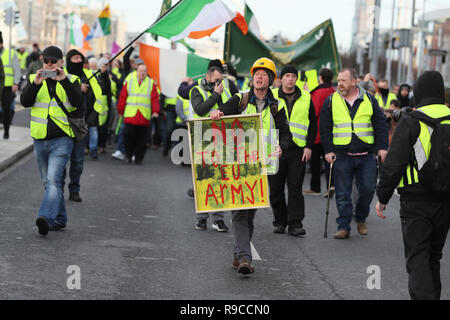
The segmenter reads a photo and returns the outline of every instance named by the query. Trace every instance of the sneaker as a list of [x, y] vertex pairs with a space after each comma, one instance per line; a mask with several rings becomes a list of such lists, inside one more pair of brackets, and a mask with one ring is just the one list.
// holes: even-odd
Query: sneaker
[[135, 162], [135, 156], [133, 155], [131, 159], [132, 162]]
[[115, 159], [124, 161], [126, 158], [125, 154], [123, 154], [120, 150], [116, 150], [111, 156]]
[[197, 230], [207, 230], [207, 221], [206, 219], [202, 219], [198, 221], [195, 227], [196, 227]]
[[43, 235], [47, 235], [48, 233], [50, 228], [47, 219], [44, 217], [39, 217], [36, 221], [36, 226], [37, 224], [39, 234]]
[[275, 225], [273, 232], [273, 233], [280, 234], [284, 234], [285, 232], [285, 227], [280, 225], [276, 226]]
[[223, 220], [220, 220], [213, 222], [212, 226], [213, 230], [215, 230], [219, 232], [228, 232], [229, 229], [225, 224]]
[[187, 191], [187, 195], [192, 198], [194, 198], [194, 192], [193, 188], [189, 188]]
[[289, 228], [288, 231], [288, 235], [299, 237], [297, 236], [303, 236], [307, 233], [306, 232], [302, 227], [295, 227], [293, 228]]
[[308, 195], [313, 195], [315, 196], [320, 195], [320, 192], [317, 192], [310, 189], [306, 190], [303, 190], [303, 194]]
[[66, 226], [67, 225], [63, 225], [56, 223], [55, 223], [53, 227], [48, 230], [51, 231], [62, 231]]

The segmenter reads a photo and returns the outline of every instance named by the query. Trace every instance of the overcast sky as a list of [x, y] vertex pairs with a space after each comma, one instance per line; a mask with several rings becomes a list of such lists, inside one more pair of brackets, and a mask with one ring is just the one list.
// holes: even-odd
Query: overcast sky
[[[355, 0], [247, 0], [247, 3], [252, 10], [265, 34], [270, 37], [280, 32], [291, 41], [296, 41], [299, 37], [327, 19], [332, 18], [338, 46], [345, 49], [350, 48], [355, 6]], [[97, 2], [100, 7], [104, 3], [110, 3], [111, 8], [122, 12], [124, 20], [128, 23], [128, 30], [138, 32], [142, 31], [154, 22], [160, 11], [162, 0], [91, 0], [91, 4]], [[390, 28], [392, 5], [392, 0], [381, 0], [381, 6], [380, 23], [382, 28]], [[425, 0], [426, 12], [450, 7], [450, 0]], [[243, 5], [244, 0], [223, 0], [232, 10], [240, 11]], [[416, 0], [417, 16], [422, 14], [424, 0]], [[223, 31], [219, 28], [213, 36], [223, 40], [223, 35], [216, 34]], [[72, 3], [87, 4], [89, 0], [73, 0]], [[397, 4], [408, 2], [412, 4], [412, 0], [397, 0]], [[173, 0], [171, 4], [175, 4], [178, 0]]]

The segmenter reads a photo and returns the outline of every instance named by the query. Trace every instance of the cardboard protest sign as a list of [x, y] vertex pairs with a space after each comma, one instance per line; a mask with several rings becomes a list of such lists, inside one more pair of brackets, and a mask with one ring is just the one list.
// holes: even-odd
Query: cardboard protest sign
[[190, 147], [196, 212], [205, 212], [238, 210], [269, 207], [269, 193], [265, 163], [264, 145], [262, 135], [262, 124], [260, 114], [250, 115], [226, 116], [218, 121], [214, 121], [209, 118], [195, 119], [189, 122], [189, 141]]

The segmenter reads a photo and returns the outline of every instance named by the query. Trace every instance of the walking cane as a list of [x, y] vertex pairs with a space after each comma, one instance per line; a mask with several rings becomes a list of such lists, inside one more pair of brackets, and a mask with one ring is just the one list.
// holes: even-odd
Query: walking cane
[[329, 212], [330, 197], [331, 199], [330, 193], [332, 174], [333, 163], [330, 163], [330, 171], [328, 185], [328, 194], [327, 201], [326, 214], [325, 227], [324, 234], [324, 238], [327, 238], [327, 229]]

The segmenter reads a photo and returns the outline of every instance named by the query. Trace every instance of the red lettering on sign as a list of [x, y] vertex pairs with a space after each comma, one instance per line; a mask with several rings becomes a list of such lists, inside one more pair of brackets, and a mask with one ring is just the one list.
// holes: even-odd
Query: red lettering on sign
[[235, 170], [235, 164], [234, 166], [233, 164], [232, 169], [233, 176], [235, 180], [239, 180], [240, 176], [240, 167], [241, 166], [237, 165], [238, 171], [238, 173], [236, 177]]
[[[222, 138], [223, 143], [226, 145], [226, 128], [225, 123], [223, 120], [221, 123], [221, 128], [219, 128], [215, 122], [213, 122], [211, 123], [212, 129], [215, 129], [221, 132]], [[216, 137], [216, 132], [218, 131], [214, 131], [213, 139], [214, 145], [217, 145], [218, 143], [218, 137]]]
[[231, 185], [232, 203], [235, 204], [235, 193], [238, 194], [240, 193], [241, 194], [242, 204], [244, 204], [244, 197], [242, 185], [240, 184], [238, 188], [237, 188], [233, 185]]
[[254, 196], [254, 192], [253, 192], [256, 186], [257, 182], [256, 180], [251, 188], [250, 186], [246, 181], [245, 183], [248, 188], [249, 189], [251, 193], [252, 199], [251, 199], [247, 197], [245, 198], [252, 204], [256, 203], [255, 202]]
[[223, 190], [226, 189], [227, 189], [227, 185], [223, 184], [225, 185], [220, 185], [220, 189], [222, 201], [222, 203], [223, 205], [225, 200], [224, 198], [224, 194]]
[[207, 192], [205, 202], [205, 206], [208, 206], [208, 201], [210, 197], [214, 197], [215, 201], [216, 201], [216, 205], [218, 205], [218, 201], [213, 188], [211, 184], [208, 184]]
[[264, 202], [264, 196], [263, 181], [261, 177], [260, 182], [260, 187], [261, 197], [261, 201]]
[[225, 181], [227, 181], [230, 179], [226, 177], [226, 173], [225, 168], [229, 166], [227, 165], [221, 165], [220, 167], [221, 175], [221, 179]]
[[205, 167], [206, 167], [206, 163], [204, 159], [204, 154], [205, 156], [206, 151], [203, 151], [195, 153], [198, 155], [202, 155], [202, 166]]

